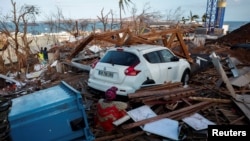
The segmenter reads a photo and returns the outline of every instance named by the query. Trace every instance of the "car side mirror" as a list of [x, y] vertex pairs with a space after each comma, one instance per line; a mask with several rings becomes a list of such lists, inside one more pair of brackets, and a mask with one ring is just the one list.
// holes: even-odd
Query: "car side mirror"
[[177, 56], [173, 56], [172, 58], [171, 56], [171, 61], [179, 61], [179, 58]]

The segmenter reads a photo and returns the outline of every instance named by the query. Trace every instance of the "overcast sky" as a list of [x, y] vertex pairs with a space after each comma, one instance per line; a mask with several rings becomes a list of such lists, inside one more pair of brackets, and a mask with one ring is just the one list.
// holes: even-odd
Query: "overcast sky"
[[[25, 4], [34, 5], [40, 8], [41, 13], [38, 19], [39, 21], [44, 20], [52, 13], [56, 13], [58, 6], [62, 10], [63, 14], [66, 18], [79, 19], [83, 19], [90, 18], [95, 19], [101, 15], [101, 11], [104, 7], [104, 14], [106, 14], [112, 9], [115, 14], [115, 18], [119, 18], [119, 11], [118, 0], [15, 0], [18, 7]], [[188, 17], [191, 10], [194, 15], [198, 15], [201, 17], [206, 11], [207, 4], [207, 0], [132, 0], [138, 10], [138, 14], [142, 12], [142, 8], [147, 2], [151, 8], [150, 11], [158, 11], [165, 15], [171, 11], [173, 11], [180, 7], [184, 17]], [[227, 2], [225, 14], [224, 21], [250, 21], [250, 16], [249, 12], [250, 4], [250, 0], [227, 0]], [[12, 6], [11, 5], [10, 0], [0, 0], [0, 13], [4, 15], [12, 10]], [[131, 7], [127, 10], [126, 15], [123, 14], [123, 17], [130, 17], [130, 11]]]

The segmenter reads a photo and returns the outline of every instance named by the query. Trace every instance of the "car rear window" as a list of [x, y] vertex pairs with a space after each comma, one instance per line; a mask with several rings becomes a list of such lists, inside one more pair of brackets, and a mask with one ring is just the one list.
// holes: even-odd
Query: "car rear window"
[[146, 60], [151, 63], [160, 63], [161, 61], [161, 60], [158, 53], [155, 51], [153, 52], [151, 52], [143, 55]]
[[101, 59], [100, 62], [105, 63], [107, 63], [119, 65], [130, 66], [138, 64], [138, 62], [140, 62], [138, 57], [135, 54], [127, 52], [119, 51], [111, 51], [107, 52]]

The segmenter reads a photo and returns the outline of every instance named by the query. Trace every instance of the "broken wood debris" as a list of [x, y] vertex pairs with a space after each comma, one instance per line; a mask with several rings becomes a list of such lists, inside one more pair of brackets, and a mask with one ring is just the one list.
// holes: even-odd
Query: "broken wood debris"
[[[223, 68], [220, 62], [220, 58], [213, 52], [211, 55], [212, 60], [215, 67], [218, 72], [221, 76], [224, 83], [225, 83], [228, 90], [234, 101], [239, 107], [243, 112], [244, 110], [245, 115], [250, 119], [250, 101], [249, 95], [243, 94], [240, 95], [235, 92], [234, 88], [231, 83], [229, 79], [227, 74]], [[232, 61], [230, 62], [232, 67], [233, 66], [235, 66], [230, 68], [230, 70], [235, 73], [236, 67], [235, 65], [232, 65]]]
[[219, 103], [231, 103], [232, 101], [228, 99], [222, 99], [212, 98], [198, 97], [190, 97], [188, 98], [192, 100], [203, 101], [209, 101]]
[[166, 114], [159, 115], [155, 117], [150, 118], [139, 121], [133, 123], [127, 124], [122, 125], [122, 128], [125, 129], [129, 129], [143, 125], [147, 123], [149, 123], [160, 119], [165, 118], [172, 116], [176, 116], [176, 114], [179, 114], [193, 109], [202, 107], [208, 105], [213, 104], [210, 102], [200, 102], [200, 103], [190, 106], [177, 110], [173, 111], [174, 112], [164, 113]]
[[136, 137], [140, 135], [142, 135], [146, 132], [142, 131], [138, 131], [140, 132], [133, 133], [117, 139], [112, 140], [115, 141], [120, 141], [131, 140]]
[[[143, 87], [134, 94], [136, 95], [129, 98], [129, 102], [133, 106], [130, 108], [135, 108], [133, 104], [134, 102], [143, 104], [150, 105], [159, 116], [158, 118], [145, 120], [130, 124], [127, 122], [122, 126], [127, 128], [120, 131], [120, 127], [117, 127], [117, 132], [114, 134], [105, 133], [92, 127], [93, 131], [96, 131], [96, 140], [135, 140], [134, 138], [141, 135], [145, 136], [144, 132], [139, 130], [139, 135], [134, 132], [138, 133], [138, 129], [127, 133], [124, 131], [131, 131], [129, 129], [158, 120], [165, 116], [172, 119], [179, 120], [192, 114], [197, 112], [212, 121], [219, 125], [226, 125], [230, 124], [237, 125], [242, 125], [249, 124], [249, 92], [250, 94], [249, 85], [249, 69], [248, 73], [241, 74], [241, 69], [238, 69], [238, 77], [233, 73], [234, 79], [230, 78], [233, 72], [227, 64], [220, 64], [224, 67], [219, 71], [225, 71], [225, 78], [228, 78], [228, 81], [223, 81], [223, 78], [214, 66], [205, 69], [192, 76], [188, 89], [182, 87], [181, 83], [169, 83], [158, 85]], [[102, 34], [95, 34], [83, 40], [70, 55], [72, 58], [78, 54], [87, 44], [93, 40], [102, 40], [119, 45], [137, 43], [143, 43], [154, 44], [156, 40], [161, 40], [172, 49], [170, 43], [178, 35], [168, 36], [171, 34], [164, 31], [141, 35], [137, 37], [125, 29], [119, 31], [109, 32]], [[88, 76], [87, 72], [81, 72], [82, 76], [72, 68], [82, 69], [83, 71], [84, 67], [69, 63], [65, 63], [59, 77], [55, 76], [59, 73], [49, 72], [45, 72], [48, 79], [44, 80], [43, 76], [39, 76], [38, 78], [40, 82], [50, 82], [48, 83], [42, 83], [42, 88], [46, 88], [50, 86], [55, 85], [62, 80], [66, 80], [71, 85], [78, 89], [87, 89], [86, 86], [79, 86], [79, 82], [85, 82]], [[208, 46], [203, 52], [211, 52], [207, 49], [215, 49], [217, 53], [222, 53], [229, 50], [227, 50], [216, 45], [212, 46]], [[200, 136], [198, 133], [186, 136], [189, 139], [205, 139], [204, 135]], [[96, 97], [86, 91], [82, 91], [84, 95], [89, 94], [86, 98], [95, 102], [97, 101]], [[91, 120], [91, 115], [95, 109], [93, 103], [88, 111]], [[240, 66], [249, 66], [249, 64], [241, 64], [233, 66], [234, 68]], [[79, 60], [73, 62], [86, 63], [87, 62]], [[228, 83], [231, 83], [232, 87], [224, 86]], [[177, 54], [185, 57], [186, 53]], [[27, 82], [36, 85], [35, 81]], [[120, 37], [119, 33], [127, 33]], [[221, 61], [226, 61], [223, 57]], [[245, 74], [244, 79], [241, 78]], [[233, 98], [235, 93], [236, 98]]]
[[105, 141], [113, 139], [120, 138], [125, 135], [121, 133], [120, 134], [110, 135], [100, 137], [95, 139], [95, 141]]
[[177, 50], [172, 50], [175, 54], [183, 58], [185, 58], [191, 63], [193, 63], [193, 59], [190, 56], [190, 54], [188, 48], [184, 42], [182, 35], [184, 31], [177, 26], [176, 28], [156, 31], [150, 31], [150, 32], [138, 35], [134, 33], [128, 28], [118, 30], [114, 31], [110, 31], [103, 33], [93, 33], [88, 36], [88, 37], [84, 38], [78, 46], [71, 53], [68, 58], [69, 61], [73, 58], [81, 51], [92, 41], [104, 41], [112, 44], [116, 46], [122, 46], [126, 45], [127, 46], [135, 44], [150, 44], [155, 45], [160, 41], [158, 40], [162, 40], [163, 46], [170, 48], [170, 49], [173, 48], [172, 43], [177, 40], [180, 44], [181, 48], [178, 53]]

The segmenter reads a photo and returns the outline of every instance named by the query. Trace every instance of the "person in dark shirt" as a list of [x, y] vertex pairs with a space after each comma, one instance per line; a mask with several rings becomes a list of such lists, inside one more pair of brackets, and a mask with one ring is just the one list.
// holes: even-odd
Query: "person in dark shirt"
[[38, 56], [40, 63], [43, 63], [44, 61], [43, 48], [44, 47], [41, 47], [40, 52], [39, 51]]
[[44, 47], [43, 54], [44, 59], [47, 63], [48, 60], [48, 56], [47, 47]]

